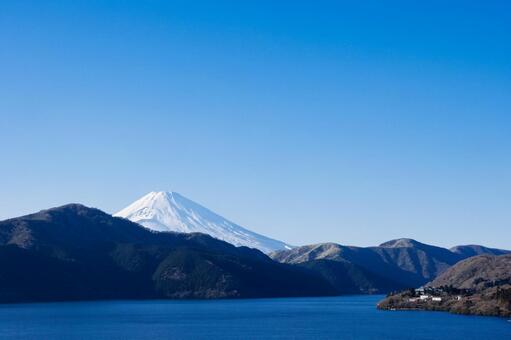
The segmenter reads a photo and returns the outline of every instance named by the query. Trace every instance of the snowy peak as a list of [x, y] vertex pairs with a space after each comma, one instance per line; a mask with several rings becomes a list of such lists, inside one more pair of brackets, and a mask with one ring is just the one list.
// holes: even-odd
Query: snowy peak
[[290, 246], [280, 241], [269, 238], [246, 229], [226, 219], [206, 208], [175, 192], [161, 192], [150, 192], [124, 209], [115, 214], [114, 216], [123, 217], [140, 224], [149, 229], [157, 231], [173, 231], [187, 233], [198, 232], [208, 234], [211, 236], [238, 246], [245, 246], [258, 249], [267, 253], [275, 250], [290, 249]]
[[177, 193], [171, 192], [150, 192], [124, 209], [115, 214], [115, 216], [123, 217], [139, 223], [152, 230], [159, 231], [195, 232], [192, 225], [182, 222], [182, 216], [186, 220], [185, 214], [192, 211], [187, 206], [193, 203]]

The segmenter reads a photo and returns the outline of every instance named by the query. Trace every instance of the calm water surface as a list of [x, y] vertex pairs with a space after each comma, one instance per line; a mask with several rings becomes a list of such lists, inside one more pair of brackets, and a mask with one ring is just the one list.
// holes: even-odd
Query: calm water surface
[[501, 318], [460, 316], [436, 312], [392, 312], [375, 310], [375, 304], [382, 296], [349, 296], [349, 297], [206, 301], [126, 301], [0, 305], [0, 338], [7, 339], [160, 339], [334, 339], [511, 339], [511, 322]]

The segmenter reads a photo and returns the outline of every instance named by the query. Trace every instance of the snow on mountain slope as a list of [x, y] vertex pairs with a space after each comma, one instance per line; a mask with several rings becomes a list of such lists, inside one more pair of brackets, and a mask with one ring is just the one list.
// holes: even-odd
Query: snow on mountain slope
[[291, 249], [291, 247], [283, 242], [269, 238], [248, 230], [234, 223], [229, 221], [215, 213], [175, 192], [151, 192], [115, 214], [114, 216], [126, 218], [132, 221], [140, 224], [149, 229], [157, 231], [173, 231], [187, 233], [197, 232], [204, 233], [237, 246], [245, 246], [258, 249], [266, 253], [278, 250]]

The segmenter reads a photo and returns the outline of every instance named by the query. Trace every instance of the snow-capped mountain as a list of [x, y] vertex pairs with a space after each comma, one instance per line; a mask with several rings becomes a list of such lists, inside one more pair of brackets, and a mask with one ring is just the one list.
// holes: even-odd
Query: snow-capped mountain
[[204, 233], [237, 246], [245, 246], [258, 249], [266, 253], [278, 250], [291, 249], [291, 247], [283, 242], [269, 238], [246, 229], [228, 220], [175, 192], [151, 192], [115, 214], [114, 216], [125, 218], [140, 224], [149, 229], [157, 231], [173, 231], [187, 233], [197, 232]]

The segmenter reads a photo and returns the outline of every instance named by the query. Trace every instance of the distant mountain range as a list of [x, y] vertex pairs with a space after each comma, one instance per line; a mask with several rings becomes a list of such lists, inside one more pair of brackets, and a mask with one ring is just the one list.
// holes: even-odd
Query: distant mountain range
[[336, 293], [328, 283], [310, 271], [303, 268], [275, 262], [258, 250], [242, 247], [237, 247], [204, 234], [196, 233], [153, 232], [125, 219], [113, 217], [99, 210], [73, 204], [0, 222], [0, 302], [79, 300], [92, 299], [204, 298], [300, 296], [330, 295]]
[[[455, 247], [451, 250], [421, 243], [411, 239], [399, 239], [386, 242], [376, 247], [363, 247], [345, 246], [333, 243], [327, 243], [298, 247], [288, 250], [275, 252], [269, 255], [275, 260], [284, 263], [300, 265], [316, 271], [339, 290], [362, 293], [380, 293], [412, 287], [418, 287], [432, 280], [458, 262], [475, 254], [502, 254], [509, 253], [509, 251], [472, 245]], [[338, 281], [339, 277], [343, 277], [343, 281]]]
[[256, 233], [242, 227], [228, 220], [206, 208], [175, 192], [162, 192], [151, 192], [115, 214], [114, 216], [125, 218], [140, 224], [149, 229], [157, 231], [171, 231], [187, 233], [200, 232], [230, 243], [236, 246], [245, 246], [258, 249], [266, 253], [278, 250], [287, 249], [291, 249], [291, 247], [285, 243]]
[[[473, 255], [485, 254], [496, 255], [510, 253], [505, 250], [494, 249], [476, 245], [460, 246], [449, 249], [428, 245], [409, 239], [400, 239], [386, 242], [376, 247], [357, 247], [328, 243], [278, 250], [268, 256], [259, 250], [244, 246], [237, 247], [221, 239], [237, 244], [257, 245], [265, 250], [290, 247], [284, 243], [269, 239], [240, 227], [175, 193], [158, 192], [150, 194], [117, 214], [144, 224], [146, 227], [124, 218], [114, 217], [99, 210], [76, 204], [72, 204], [0, 222], [0, 302], [77, 300], [86, 299], [215, 298], [310, 296], [384, 293], [401, 289], [420, 286], [446, 273], [451, 266]], [[198, 232], [206, 230], [214, 237]], [[173, 227], [181, 232], [169, 231]]]

